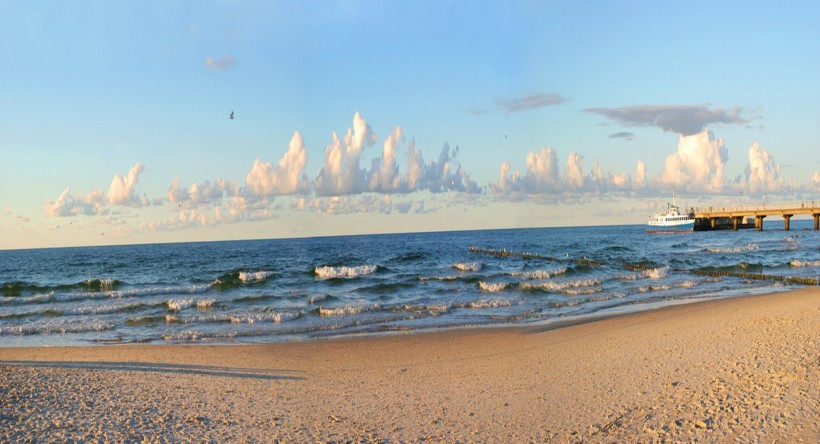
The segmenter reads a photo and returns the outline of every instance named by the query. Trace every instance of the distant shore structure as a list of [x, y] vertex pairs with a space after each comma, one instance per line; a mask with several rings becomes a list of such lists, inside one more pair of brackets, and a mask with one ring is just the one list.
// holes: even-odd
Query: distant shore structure
[[755, 228], [759, 231], [763, 231], [763, 219], [768, 216], [779, 216], [784, 218], [784, 230], [789, 231], [791, 218], [796, 215], [811, 215], [813, 219], [813, 228], [816, 232], [820, 227], [820, 202], [815, 201], [785, 204], [765, 204], [754, 206], [694, 208], [689, 211], [695, 217], [695, 231], [705, 231], [727, 229], [737, 230], [744, 228]]

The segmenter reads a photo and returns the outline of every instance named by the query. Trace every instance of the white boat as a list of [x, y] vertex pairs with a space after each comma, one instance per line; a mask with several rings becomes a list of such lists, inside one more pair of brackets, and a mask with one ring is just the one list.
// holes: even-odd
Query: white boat
[[646, 232], [648, 233], [661, 232], [693, 232], [695, 220], [690, 214], [681, 214], [675, 203], [674, 189], [672, 203], [667, 203], [667, 208], [663, 211], [656, 212], [655, 215], [650, 217], [648, 222]]

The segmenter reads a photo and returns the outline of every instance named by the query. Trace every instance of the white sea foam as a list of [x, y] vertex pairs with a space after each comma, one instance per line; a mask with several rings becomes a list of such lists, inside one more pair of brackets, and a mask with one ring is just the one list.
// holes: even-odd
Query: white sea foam
[[[565, 293], [570, 294], [583, 294], [577, 289], [585, 287], [590, 287], [602, 285], [602, 279], [596, 278], [588, 278], [590, 279], [576, 280], [572, 280], [560, 282], [556, 282], [550, 281], [538, 284], [522, 283], [520, 288], [527, 290], [537, 289]], [[590, 291], [595, 292], [600, 290]]]
[[579, 288], [567, 288], [560, 290], [560, 292], [570, 296], [589, 295], [598, 293], [602, 291], [602, 288], [598, 287], [583, 287]]
[[451, 308], [447, 305], [443, 304], [431, 304], [425, 306], [424, 309], [433, 315], [438, 315], [445, 312], [449, 310]]
[[230, 323], [241, 323], [250, 324], [264, 322], [268, 322], [279, 323], [283, 321], [294, 319], [299, 315], [296, 313], [278, 312], [271, 312], [267, 313], [251, 313], [232, 315], [230, 317]]
[[239, 272], [239, 279], [245, 283], [260, 282], [265, 280], [275, 273], [272, 271], [258, 271], [254, 272]]
[[806, 267], [820, 267], [820, 260], [816, 261], [810, 261], [792, 260], [789, 264], [790, 264], [790, 266], [795, 268]]
[[310, 304], [314, 304], [317, 302], [327, 299], [330, 296], [326, 294], [321, 294], [319, 295], [314, 295], [309, 297], [308, 299], [308, 303]]
[[641, 293], [653, 292], [658, 291], [664, 291], [668, 290], [672, 288], [670, 285], [665, 284], [663, 285], [654, 285], [639, 287], [638, 290]]
[[112, 290], [115, 282], [115, 280], [110, 278], [103, 279], [88, 279], [83, 283], [87, 286], [91, 286], [98, 282], [99, 282], [100, 289], [104, 291], [108, 290]]
[[501, 292], [505, 290], [509, 287], [510, 283], [505, 283], [501, 282], [497, 283], [491, 282], [487, 282], [479, 281], [479, 287], [482, 291], [491, 292]]
[[555, 276], [563, 274], [567, 272], [567, 267], [560, 267], [560, 268], [548, 270], [536, 270], [528, 272], [514, 272], [510, 275], [520, 277], [525, 280], [541, 280], [548, 279]]
[[316, 267], [314, 271], [317, 276], [322, 279], [337, 278], [349, 278], [372, 274], [376, 272], [378, 266], [374, 265], [363, 265], [359, 266], [350, 267], [344, 266], [335, 267], [329, 266]]
[[104, 314], [114, 313], [142, 306], [144, 304], [138, 303], [115, 303], [111, 304], [106, 304], [94, 306], [71, 307], [61, 311], [67, 314], [75, 315]]
[[64, 320], [51, 320], [39, 321], [17, 325], [7, 326], [0, 326], [0, 336], [5, 335], [22, 335], [45, 334], [62, 334], [71, 333], [94, 332], [109, 330], [115, 328], [115, 324], [94, 320], [86, 320], [78, 319]]
[[418, 280], [424, 282], [433, 280], [440, 281], [454, 281], [459, 279], [462, 278], [458, 276], [454, 276], [450, 275], [452, 276], [448, 276], [426, 277], [419, 277]]
[[19, 303], [42, 302], [47, 301], [55, 298], [55, 293], [53, 290], [46, 293], [37, 294], [30, 296], [25, 297], [15, 296], [9, 297], [7, 296], [2, 298], [3, 303]]
[[214, 299], [207, 299], [203, 300], [196, 301], [196, 305], [197, 309], [202, 310], [207, 310], [212, 308], [215, 301]]
[[[102, 294], [108, 297], [113, 297], [117, 298], [130, 297], [146, 296], [168, 294], [192, 294], [201, 293], [207, 291], [213, 287], [213, 284], [200, 284], [202, 285], [179, 286], [157, 287], [151, 287], [132, 289], [108, 291]], [[88, 297], [88, 294], [83, 294], [84, 297]]]
[[196, 331], [184, 331], [169, 335], [164, 335], [162, 336], [165, 341], [173, 342], [184, 341], [197, 341], [203, 339], [204, 336], [203, 333]]
[[756, 250], [759, 248], [757, 244], [752, 243], [742, 246], [722, 248], [708, 248], [707, 251], [713, 253], [738, 253], [751, 251]]
[[483, 268], [483, 264], [480, 262], [470, 262], [466, 263], [457, 263], [452, 266], [460, 271], [464, 271], [477, 272]]
[[477, 301], [471, 302], [465, 305], [468, 308], [477, 309], [494, 308], [503, 307], [507, 307], [511, 306], [511, 301], [504, 299], [482, 299]]
[[670, 267], [659, 267], [661, 268], [656, 268], [642, 271], [645, 276], [651, 279], [662, 279], [667, 277], [667, 272]]
[[[358, 314], [370, 309], [372, 309], [364, 306], [344, 306], [340, 307], [326, 308], [322, 307], [318, 308], [317, 313], [321, 316], [334, 316], [353, 315]], [[378, 308], [377, 304], [376, 306], [371, 307], [374, 308]]]
[[195, 301], [192, 299], [183, 299], [179, 300], [170, 300], [166, 302], [168, 309], [172, 311], [180, 311], [189, 308], [194, 305]]
[[625, 274], [621, 274], [614, 277], [615, 279], [624, 280], [635, 280], [647, 277], [644, 273], [627, 273]]
[[405, 305], [398, 306], [391, 309], [391, 311], [419, 313], [425, 312], [431, 315], [435, 316], [447, 311], [452, 307], [446, 304], [413, 305], [407, 304], [403, 304]]

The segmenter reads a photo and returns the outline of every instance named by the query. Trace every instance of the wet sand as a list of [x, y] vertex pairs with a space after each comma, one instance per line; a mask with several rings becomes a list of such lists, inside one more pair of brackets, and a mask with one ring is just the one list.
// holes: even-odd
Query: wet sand
[[171, 345], [0, 349], [0, 442], [38, 441], [233, 442], [375, 441], [516, 442], [639, 442], [713, 441], [816, 442], [820, 439], [820, 288], [810, 287], [788, 292], [688, 304], [559, 328], [536, 326], [468, 330], [282, 344], [225, 346]]

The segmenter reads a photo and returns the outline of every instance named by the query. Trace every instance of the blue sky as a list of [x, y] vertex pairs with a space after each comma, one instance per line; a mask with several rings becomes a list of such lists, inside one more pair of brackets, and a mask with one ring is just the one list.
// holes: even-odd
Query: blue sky
[[181, 2], [1, 1], [0, 11], [0, 248], [13, 248], [509, 227], [640, 223], [675, 190], [686, 205], [717, 205], [820, 200], [820, 5], [816, 2], [587, 2]]

